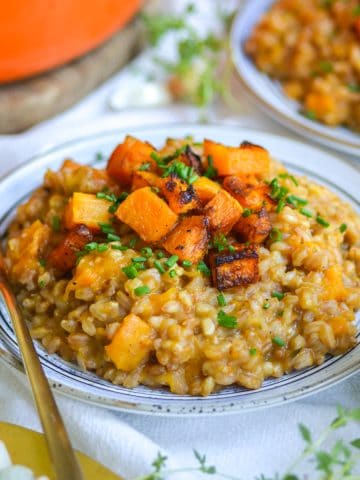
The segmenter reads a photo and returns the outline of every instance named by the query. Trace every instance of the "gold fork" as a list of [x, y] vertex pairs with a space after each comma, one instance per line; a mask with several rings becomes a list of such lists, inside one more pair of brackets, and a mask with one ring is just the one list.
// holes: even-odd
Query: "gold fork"
[[83, 480], [82, 472], [67, 433], [55, 400], [35, 349], [32, 340], [29, 330], [23, 317], [17, 306], [15, 298], [5, 277], [2, 267], [0, 257], [0, 296], [7, 308], [12, 321], [25, 368], [30, 384], [47, 443], [50, 456], [57, 480]]

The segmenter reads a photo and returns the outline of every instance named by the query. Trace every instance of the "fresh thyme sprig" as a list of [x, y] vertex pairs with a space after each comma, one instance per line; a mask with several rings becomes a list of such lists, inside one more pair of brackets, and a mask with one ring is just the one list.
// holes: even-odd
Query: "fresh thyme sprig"
[[[227, 70], [222, 65], [228, 61], [228, 43], [227, 34], [229, 26], [229, 19], [233, 15], [219, 11], [217, 17], [220, 23], [220, 27], [217, 32], [210, 31], [205, 35], [200, 34], [189, 21], [189, 17], [196, 13], [196, 4], [189, 4], [182, 15], [154, 14], [143, 14], [143, 20], [147, 37], [150, 44], [155, 48], [166, 33], [171, 32], [178, 32], [176, 44], [176, 60], [170, 61], [158, 57], [154, 58], [158, 65], [162, 67], [168, 77], [168, 88], [175, 99], [189, 102], [203, 108], [213, 103], [219, 95], [228, 95], [228, 88], [225, 81]], [[220, 76], [220, 70], [225, 74]]]
[[[359, 466], [360, 460], [360, 437], [349, 442], [342, 439], [336, 440], [327, 450], [323, 448], [324, 443], [336, 432], [350, 423], [360, 423], [360, 408], [349, 410], [339, 406], [337, 410], [337, 416], [325, 429], [315, 441], [310, 431], [304, 424], [299, 424], [299, 430], [305, 446], [301, 454], [290, 466], [284, 474], [275, 473], [272, 477], [261, 475], [254, 478], [254, 480], [305, 480], [310, 477], [296, 474], [296, 470], [306, 461], [313, 463], [317, 472], [311, 475], [312, 480], [360, 480], [360, 475], [354, 472], [355, 468]], [[193, 467], [174, 469], [166, 469], [167, 457], [159, 453], [152, 464], [153, 469], [149, 474], [139, 477], [133, 480], [167, 480], [173, 475], [192, 472], [207, 475], [215, 475], [219, 478], [230, 480], [245, 480], [240, 478], [219, 472], [215, 466], [208, 463], [205, 455], [193, 450], [194, 456], [197, 464]]]

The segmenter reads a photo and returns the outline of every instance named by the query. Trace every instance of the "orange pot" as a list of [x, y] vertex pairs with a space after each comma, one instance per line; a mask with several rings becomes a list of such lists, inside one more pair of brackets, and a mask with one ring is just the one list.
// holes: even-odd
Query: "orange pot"
[[142, 0], [6, 0], [1, 3], [0, 26], [0, 82], [4, 83], [33, 75], [65, 63], [87, 52], [100, 44], [131, 19], [141, 6]]

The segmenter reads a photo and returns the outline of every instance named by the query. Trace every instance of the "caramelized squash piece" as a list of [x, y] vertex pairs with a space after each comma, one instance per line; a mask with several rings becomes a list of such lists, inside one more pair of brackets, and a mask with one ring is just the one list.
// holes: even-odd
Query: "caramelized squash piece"
[[77, 225], [75, 229], [66, 234], [61, 243], [52, 250], [48, 257], [48, 261], [58, 272], [63, 274], [71, 270], [75, 267], [77, 259], [76, 254], [83, 249], [86, 244], [92, 241], [93, 236], [90, 230], [84, 225]]
[[110, 156], [107, 166], [107, 171], [110, 177], [124, 186], [129, 186], [131, 185], [134, 172], [138, 170], [144, 163], [150, 163], [150, 170], [156, 170], [156, 162], [151, 157], [151, 153], [155, 151], [154, 147], [148, 143], [137, 139], [131, 136], [127, 136], [122, 144], [118, 145]]
[[133, 191], [147, 186], [160, 188], [161, 180], [156, 174], [148, 171], [137, 171], [133, 173], [132, 185], [131, 190]]
[[257, 282], [259, 278], [258, 265], [259, 262], [258, 249], [257, 245], [252, 244], [248, 245], [241, 245], [239, 244], [235, 246], [235, 252], [223, 252], [219, 253], [211, 252], [209, 256], [210, 265], [212, 273], [213, 284], [220, 290], [224, 290], [238, 286], [243, 286]]
[[264, 183], [258, 182], [254, 177], [246, 176], [226, 176], [223, 182], [223, 187], [244, 207], [258, 212], [265, 205], [269, 211], [275, 204], [270, 195], [270, 187]]
[[209, 239], [208, 224], [208, 219], [204, 216], [192, 216], [184, 218], [169, 235], [162, 244], [162, 245], [170, 254], [177, 255], [180, 260], [189, 260], [194, 263], [198, 262], [203, 258], [206, 253]]
[[21, 233], [18, 237], [12, 238], [8, 241], [6, 256], [10, 259], [9, 277], [13, 282], [26, 284], [31, 281], [34, 281], [35, 277], [40, 273], [41, 268], [39, 261], [43, 254], [49, 242], [51, 231], [50, 227], [44, 224], [38, 219], [29, 226], [23, 229]]
[[171, 175], [168, 177], [161, 179], [161, 185], [160, 189], [162, 194], [166, 199], [171, 209], [177, 214], [184, 213], [200, 208], [201, 206], [200, 202], [194, 189], [193, 185], [189, 185], [175, 175]]
[[125, 317], [115, 333], [110, 344], [105, 347], [105, 351], [111, 360], [119, 370], [129, 372], [135, 369], [144, 362], [153, 347], [154, 330], [148, 324], [135, 314], [130, 314]]
[[212, 157], [214, 166], [217, 170], [219, 176], [236, 175], [246, 175], [251, 174], [256, 176], [263, 177], [269, 172], [270, 158], [268, 151], [261, 147], [244, 141], [239, 147], [232, 147], [223, 145], [206, 139], [204, 142], [204, 154], [207, 159], [209, 155]]
[[165, 201], [155, 194], [150, 187], [144, 187], [133, 192], [122, 202], [115, 213], [115, 215], [119, 220], [128, 225], [146, 242], [157, 242], [168, 234], [173, 229], [179, 217], [172, 211]]
[[270, 233], [272, 227], [269, 215], [265, 207], [262, 207], [260, 211], [252, 214], [246, 217], [241, 216], [240, 220], [237, 223], [234, 227], [234, 231], [240, 236], [241, 240], [259, 244], [265, 241], [265, 240]]
[[216, 182], [211, 180], [204, 176], [200, 176], [193, 184], [193, 185], [197, 195], [202, 203], [205, 204], [209, 201], [221, 190], [221, 186]]
[[209, 218], [210, 230], [214, 233], [221, 233], [226, 234], [230, 232], [233, 227], [239, 220], [243, 210], [240, 204], [230, 195], [222, 189], [215, 197], [207, 203], [203, 213]]
[[111, 216], [109, 212], [110, 202], [104, 199], [97, 198], [95, 194], [90, 194], [78, 192], [74, 192], [65, 209], [64, 216], [64, 223], [66, 228], [70, 230], [74, 229], [78, 225], [84, 225], [94, 232], [100, 231], [99, 223], [109, 223]]

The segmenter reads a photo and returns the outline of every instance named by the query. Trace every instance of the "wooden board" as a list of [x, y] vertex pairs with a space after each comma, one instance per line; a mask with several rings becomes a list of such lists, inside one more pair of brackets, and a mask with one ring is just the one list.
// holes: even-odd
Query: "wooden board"
[[121, 68], [139, 51], [142, 41], [140, 20], [136, 19], [100, 47], [88, 54], [62, 67], [32, 78], [12, 84], [0, 86], [0, 133], [5, 134], [20, 132], [65, 110], [84, 97]]

